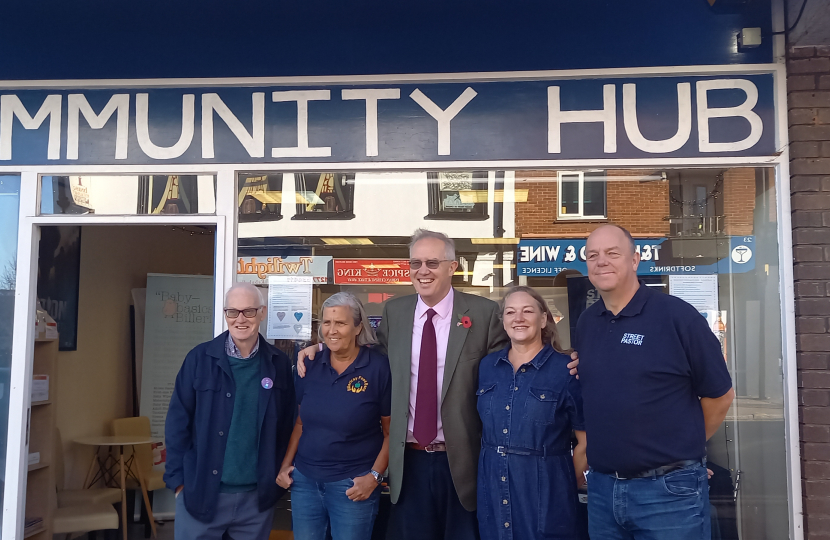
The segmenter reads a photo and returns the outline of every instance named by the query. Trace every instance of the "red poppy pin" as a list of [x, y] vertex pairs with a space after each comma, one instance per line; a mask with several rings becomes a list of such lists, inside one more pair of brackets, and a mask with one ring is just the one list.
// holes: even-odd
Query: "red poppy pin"
[[472, 325], [471, 319], [467, 316], [462, 316], [464, 317], [460, 317], [460, 321], [458, 323], [457, 321], [457, 326], [462, 326], [465, 328], [470, 328]]

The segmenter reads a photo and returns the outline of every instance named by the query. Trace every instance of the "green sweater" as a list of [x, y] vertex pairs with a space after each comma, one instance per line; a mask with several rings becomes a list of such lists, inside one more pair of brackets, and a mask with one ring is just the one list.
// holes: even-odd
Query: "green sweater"
[[260, 380], [260, 351], [246, 360], [227, 356], [232, 371], [235, 387], [234, 405], [231, 423], [227, 437], [220, 491], [226, 493], [234, 493], [251, 491], [257, 489], [257, 473], [259, 438], [258, 413], [258, 403]]

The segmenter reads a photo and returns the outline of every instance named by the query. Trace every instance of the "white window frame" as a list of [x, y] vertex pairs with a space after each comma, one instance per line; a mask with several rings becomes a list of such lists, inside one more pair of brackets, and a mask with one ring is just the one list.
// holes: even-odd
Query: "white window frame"
[[[607, 181], [605, 182], [606, 186], [605, 197], [605, 215], [584, 215], [584, 197], [585, 171], [564, 170], [566, 171], [557, 171], [557, 220], [576, 220], [599, 219], [607, 219]], [[563, 207], [562, 202], [562, 185], [563, 177], [572, 177], [574, 176], [578, 177], [578, 196], [579, 210], [577, 214], [564, 214], [562, 211]]]
[[[184, 226], [205, 225], [215, 227], [214, 272], [214, 312], [221, 315], [224, 302], [224, 292], [235, 279], [234, 259], [236, 240], [236, 197], [228, 195], [236, 190], [234, 168], [228, 168], [221, 171], [205, 171], [204, 166], [148, 168], [148, 174], [187, 174], [216, 175], [216, 214], [178, 215], [172, 214], [150, 215], [40, 215], [41, 177], [64, 174], [79, 175], [91, 174], [134, 175], [136, 170], [115, 166], [106, 168], [96, 167], [81, 168], [68, 166], [64, 167], [43, 167], [21, 171], [16, 287], [14, 313], [14, 332], [9, 391], [8, 433], [1, 538], [23, 538], [23, 534], [28, 468], [28, 429], [31, 406], [31, 385], [34, 349], [34, 330], [39, 235], [41, 226], [64, 225], [88, 226], [117, 225], [161, 225]], [[225, 318], [217, 315], [214, 319], [214, 335], [225, 330]]]

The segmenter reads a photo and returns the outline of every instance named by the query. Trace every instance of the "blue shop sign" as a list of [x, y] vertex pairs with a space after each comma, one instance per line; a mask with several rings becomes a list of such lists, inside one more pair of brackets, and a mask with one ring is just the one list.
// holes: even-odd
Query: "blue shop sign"
[[[730, 236], [714, 238], [692, 237], [635, 239], [636, 249], [641, 258], [638, 268], [638, 275], [667, 275], [743, 273], [755, 269], [755, 247], [754, 236]], [[583, 275], [588, 276], [585, 252], [586, 239], [565, 239], [523, 240], [519, 242], [517, 250], [517, 272], [519, 276], [554, 276], [566, 270], [574, 270]]]
[[247, 87], [0, 90], [0, 165], [39, 164], [289, 163], [294, 162], [337, 163], [384, 162], [678, 158], [774, 155], [775, 149], [774, 75], [730, 73], [702, 76], [617, 76], [577, 79], [360, 84], [307, 87], [251, 86]]

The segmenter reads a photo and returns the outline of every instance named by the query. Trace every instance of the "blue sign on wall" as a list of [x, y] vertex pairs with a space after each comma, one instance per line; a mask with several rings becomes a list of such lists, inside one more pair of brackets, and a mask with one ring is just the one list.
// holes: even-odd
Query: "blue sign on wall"
[[713, 76], [592, 78], [562, 80], [395, 84], [290, 88], [280, 86], [166, 89], [22, 90], [0, 92], [0, 164], [96, 164], [356, 162], [527, 160], [674, 158], [771, 155], [775, 153], [773, 74], [725, 74]]
[[[729, 273], [742, 273], [755, 270], [754, 251], [755, 247], [754, 236], [731, 236], [712, 238], [635, 238], [636, 249], [641, 258], [637, 271], [638, 275], [724, 274]], [[576, 270], [584, 276], [588, 275], [585, 250], [586, 239], [572, 239], [526, 240], [519, 241], [517, 252], [517, 274], [521, 276], [554, 276], [566, 270]]]

